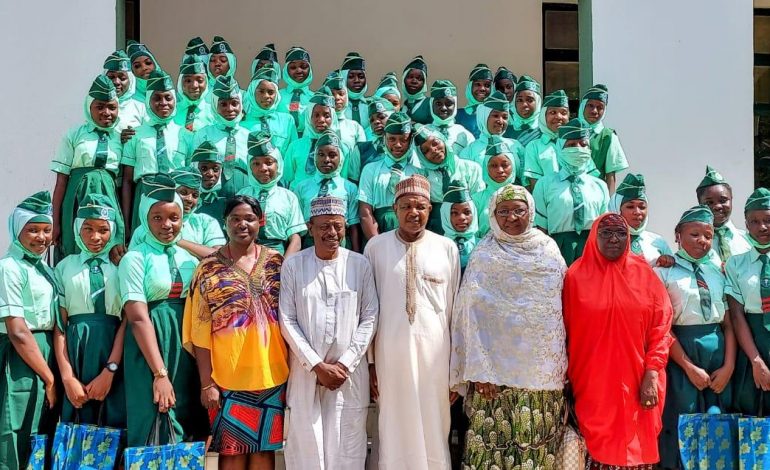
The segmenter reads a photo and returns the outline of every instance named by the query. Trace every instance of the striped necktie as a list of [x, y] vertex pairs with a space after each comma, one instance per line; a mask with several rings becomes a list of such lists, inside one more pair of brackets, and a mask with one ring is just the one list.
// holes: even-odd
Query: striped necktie
[[223, 174], [226, 180], [229, 180], [233, 175], [235, 165], [236, 153], [236, 141], [235, 137], [236, 131], [236, 127], [227, 128], [228, 135], [226, 143], [225, 152]]
[[171, 279], [171, 286], [168, 298], [181, 298], [183, 290], [183, 281], [174, 256], [176, 249], [173, 245], [164, 246], [164, 251], [167, 256]]
[[395, 188], [397, 183], [401, 181], [403, 174], [403, 167], [404, 166], [397, 162], [391, 166], [390, 173], [390, 177], [388, 187], [389, 193], [395, 194]]
[[700, 299], [701, 312], [705, 321], [709, 321], [711, 318], [711, 298], [708, 285], [704, 277], [702, 269], [698, 263], [693, 262], [692, 264]]
[[315, 174], [316, 170], [315, 157], [315, 150], [317, 139], [311, 139], [310, 144], [310, 150], [307, 157], [305, 165], [305, 172], [307, 175], [311, 175]]
[[762, 308], [762, 313], [766, 314], [770, 314], [770, 259], [767, 254], [760, 254], [759, 259], [761, 261], [762, 265], [760, 273], [760, 293]]
[[164, 132], [166, 125], [164, 124], [157, 124], [153, 126], [156, 130], [156, 153], [157, 169], [158, 173], [168, 174], [170, 170]]
[[96, 168], [105, 168], [107, 162], [108, 156], [109, 143], [108, 138], [108, 131], [98, 130], [97, 128], [96, 132], [98, 136], [97, 146], [94, 155], [94, 161], [93, 166]]
[[300, 99], [302, 93], [300, 89], [295, 89], [292, 93], [289, 108], [290, 114], [294, 120], [296, 126], [298, 129], [300, 125], [299, 121]]
[[194, 121], [196, 114], [197, 106], [193, 104], [188, 106], [185, 123], [185, 128], [190, 131], [194, 131]]
[[101, 266], [103, 260], [98, 257], [92, 257], [85, 262], [89, 267], [89, 274], [90, 294], [94, 307], [94, 313], [106, 314], [105, 299], [105, 288], [104, 275]]
[[583, 196], [580, 187], [580, 180], [578, 175], [570, 175], [567, 179], [570, 183], [570, 191], [573, 201], [573, 212], [574, 228], [577, 233], [579, 233], [583, 230], [585, 222], [585, 206]]
[[326, 196], [329, 193], [331, 178], [322, 178], [320, 184], [319, 190], [317, 196], [318, 197]]

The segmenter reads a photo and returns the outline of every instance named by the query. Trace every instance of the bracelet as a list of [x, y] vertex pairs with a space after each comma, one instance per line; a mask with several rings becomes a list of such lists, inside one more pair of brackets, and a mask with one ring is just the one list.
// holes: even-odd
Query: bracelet
[[201, 388], [201, 391], [205, 391], [212, 388], [216, 387], [216, 384], [212, 382], [212, 383], [208, 385]]

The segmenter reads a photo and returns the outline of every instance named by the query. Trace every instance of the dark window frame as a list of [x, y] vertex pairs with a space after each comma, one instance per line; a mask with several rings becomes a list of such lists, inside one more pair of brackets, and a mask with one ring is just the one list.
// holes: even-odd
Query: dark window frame
[[[541, 66], [543, 81], [543, 92], [551, 88], [548, 85], [548, 77], [546, 73], [546, 63], [551, 62], [562, 62], [579, 63], [580, 56], [579, 49], [575, 50], [569, 49], [555, 49], [546, 47], [547, 43], [546, 38], [547, 33], [546, 22], [546, 17], [548, 12], [558, 11], [565, 11], [578, 13], [578, 4], [556, 3], [542, 3], [542, 23], [541, 25], [542, 35], [541, 39], [542, 43], [542, 61]], [[576, 112], [579, 104], [579, 100], [571, 99], [569, 101], [571, 112]]]

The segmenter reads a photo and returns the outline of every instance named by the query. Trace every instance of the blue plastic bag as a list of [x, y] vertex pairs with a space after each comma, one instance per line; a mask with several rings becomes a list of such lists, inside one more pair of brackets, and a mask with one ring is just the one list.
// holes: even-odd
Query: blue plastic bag
[[29, 470], [45, 470], [46, 450], [48, 440], [48, 436], [44, 435], [32, 435], [30, 438], [30, 444], [31, 450], [30, 455], [26, 469]]
[[205, 462], [205, 442], [188, 442], [178, 443], [173, 431], [173, 427], [169, 421], [171, 435], [169, 440], [170, 444], [158, 445], [158, 432], [162, 418], [169, 419], [167, 414], [159, 414], [156, 417], [153, 429], [147, 441], [148, 446], [127, 448], [124, 453], [124, 462], [125, 470], [142, 470], [179, 469], [204, 470]]
[[122, 435], [122, 431], [118, 429], [88, 425], [68, 423], [59, 423], [57, 426], [52, 449], [52, 470], [112, 470], [115, 466]]
[[739, 415], [729, 414], [711, 414], [699, 413], [697, 414], [683, 414], [679, 416], [678, 433], [680, 455], [684, 470], [716, 469], [729, 470], [738, 469], [738, 453]]

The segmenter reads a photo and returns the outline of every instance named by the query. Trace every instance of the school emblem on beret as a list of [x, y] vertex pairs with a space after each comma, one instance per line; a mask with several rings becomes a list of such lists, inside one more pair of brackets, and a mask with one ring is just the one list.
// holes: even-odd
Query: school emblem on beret
[[452, 95], [452, 90], [450, 88], [446, 88], [444, 91], [444, 96], [447, 97], [451, 97]]
[[206, 53], [205, 47], [201, 45], [198, 49], [198, 54], [201, 55], [205, 55]]
[[381, 103], [376, 103], [375, 106], [375, 111], [378, 113], [384, 112], [385, 110], [385, 108], [383, 104]]
[[226, 49], [224, 44], [219, 44], [218, 47], [218, 52], [221, 53], [226, 53]]
[[104, 207], [103, 206], [100, 210], [100, 218], [104, 220], [107, 220], [109, 217], [109, 209]]
[[405, 133], [409, 133], [412, 131], [412, 127], [411, 123], [408, 122], [403, 125], [403, 129]]
[[171, 81], [170, 77], [166, 76], [163, 80], [163, 85], [165, 89], [172, 89], [173, 87], [172, 81]]

